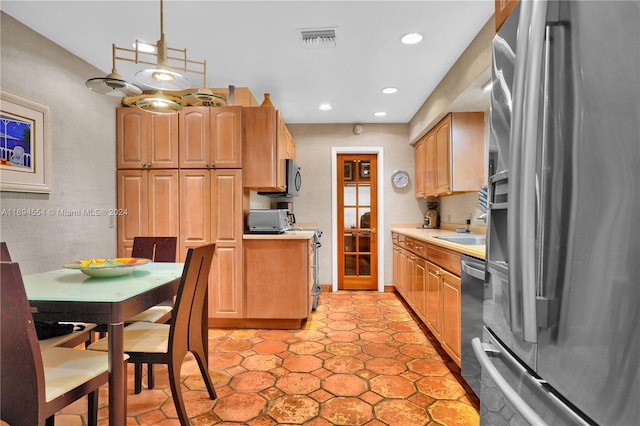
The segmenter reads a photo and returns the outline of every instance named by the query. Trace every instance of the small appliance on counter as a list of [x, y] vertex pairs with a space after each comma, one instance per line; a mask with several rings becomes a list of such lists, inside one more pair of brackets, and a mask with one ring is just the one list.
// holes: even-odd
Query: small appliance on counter
[[427, 229], [433, 229], [437, 228], [438, 222], [438, 203], [430, 202], [426, 205], [428, 209], [424, 217], [424, 222], [422, 228]]
[[292, 212], [294, 211], [293, 206], [293, 202], [278, 202], [276, 203], [277, 209], [283, 209], [287, 210], [287, 214], [289, 225], [292, 226], [296, 223], [295, 214]]
[[268, 234], [280, 234], [291, 228], [290, 226], [286, 209], [250, 209], [247, 219], [247, 224], [249, 233]]

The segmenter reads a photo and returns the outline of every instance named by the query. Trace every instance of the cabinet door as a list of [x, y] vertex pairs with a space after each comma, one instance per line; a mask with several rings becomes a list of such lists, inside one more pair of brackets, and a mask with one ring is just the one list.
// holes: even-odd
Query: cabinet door
[[258, 191], [268, 191], [277, 192], [285, 190], [285, 158], [279, 158], [279, 153], [277, 141], [277, 109], [268, 107], [252, 107], [243, 109], [243, 125], [245, 141], [243, 155], [243, 168], [244, 172], [243, 181], [243, 186]]
[[393, 247], [393, 257], [392, 261], [393, 271], [393, 284], [396, 289], [400, 288], [399, 287], [400, 279], [400, 275], [401, 261], [400, 256], [401, 248], [394, 244]]
[[428, 277], [426, 263], [424, 259], [417, 257], [414, 266], [414, 275], [413, 279], [414, 291], [414, 305], [417, 311], [418, 316], [424, 321], [427, 317], [427, 310], [426, 306], [427, 296], [427, 281]]
[[184, 261], [187, 249], [192, 248], [209, 243], [211, 240], [211, 223], [210, 206], [211, 202], [210, 179], [210, 172], [205, 169], [195, 169], [191, 170], [179, 170], [180, 188], [179, 198], [180, 200], [180, 220], [179, 257], [180, 261]]
[[128, 108], [122, 107], [116, 109], [116, 119], [117, 161], [117, 168], [141, 168], [146, 167], [147, 159], [147, 141], [149, 137], [148, 124], [146, 112], [137, 108]]
[[147, 144], [147, 151], [148, 167], [152, 168], [173, 169], [178, 168], [178, 118], [176, 114], [156, 114], [145, 112], [149, 121], [149, 134], [150, 138]]
[[117, 167], [122, 169], [129, 168], [178, 168], [178, 117], [174, 114], [154, 114], [135, 108], [127, 108], [123, 107], [116, 110]]
[[204, 107], [190, 107], [184, 109], [178, 114], [179, 120], [180, 160], [180, 168], [200, 168], [202, 169], [211, 167], [210, 160], [211, 141], [210, 134], [210, 108]]
[[435, 265], [427, 261], [427, 293], [426, 297], [427, 321], [427, 325], [433, 334], [440, 340], [440, 293], [441, 289], [440, 280], [440, 269]]
[[152, 170], [148, 171], [148, 220], [149, 226], [147, 236], [179, 236], [179, 187], [178, 170], [170, 170]]
[[210, 109], [211, 161], [216, 168], [242, 168], [242, 108], [237, 106], [231, 106]]
[[435, 133], [436, 147], [436, 190], [437, 194], [446, 194], [451, 192], [450, 155], [450, 147], [451, 127], [450, 115], [437, 126]]
[[425, 191], [426, 181], [426, 172], [425, 168], [426, 164], [426, 157], [425, 153], [426, 149], [426, 137], [424, 137], [415, 144], [414, 150], [415, 170], [415, 198], [424, 198], [426, 195]]
[[238, 169], [220, 169], [211, 172], [211, 239], [216, 245], [209, 281], [209, 318], [241, 318], [243, 314], [243, 230], [243, 209], [242, 171]]
[[433, 196], [437, 194], [437, 185], [436, 164], [437, 160], [436, 153], [436, 136], [435, 132], [430, 132], [427, 136], [425, 143], [426, 148], [424, 153], [425, 157], [424, 161], [425, 165], [425, 170], [424, 174], [425, 186], [424, 190], [426, 196]]
[[118, 186], [117, 191], [117, 205], [119, 209], [126, 210], [127, 214], [117, 216], [118, 257], [130, 257], [133, 244], [133, 240], [135, 236], [144, 236], [148, 235], [149, 220], [148, 222], [148, 172], [145, 170], [122, 170], [117, 173]]
[[441, 294], [442, 318], [441, 341], [443, 348], [460, 367], [461, 342], [461, 311], [460, 278], [449, 273], [442, 271], [441, 278], [442, 287]]

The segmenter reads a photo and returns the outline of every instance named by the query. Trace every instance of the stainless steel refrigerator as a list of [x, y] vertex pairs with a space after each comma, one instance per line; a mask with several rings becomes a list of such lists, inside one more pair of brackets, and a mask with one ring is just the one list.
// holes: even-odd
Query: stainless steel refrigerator
[[483, 339], [473, 339], [474, 351], [482, 365], [481, 420], [482, 425], [523, 424], [632, 426], [640, 424], [640, 1], [536, 1], [522, 0], [494, 38], [489, 162], [490, 206], [487, 228], [487, 265], [483, 311]]

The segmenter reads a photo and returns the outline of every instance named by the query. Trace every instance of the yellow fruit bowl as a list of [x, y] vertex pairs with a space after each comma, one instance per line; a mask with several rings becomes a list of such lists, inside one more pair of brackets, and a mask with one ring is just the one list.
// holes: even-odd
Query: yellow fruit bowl
[[78, 269], [85, 274], [92, 277], [116, 277], [132, 273], [136, 267], [149, 263], [150, 259], [138, 258], [94, 258], [71, 262], [63, 265], [65, 268], [74, 269]]

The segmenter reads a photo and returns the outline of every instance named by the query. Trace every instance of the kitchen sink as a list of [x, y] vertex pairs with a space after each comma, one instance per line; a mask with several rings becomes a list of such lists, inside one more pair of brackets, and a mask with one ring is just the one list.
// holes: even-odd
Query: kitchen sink
[[481, 245], [486, 243], [486, 236], [474, 235], [475, 236], [469, 235], [465, 235], [461, 236], [455, 235], [457, 236], [436, 236], [436, 238], [455, 243], [469, 245]]

